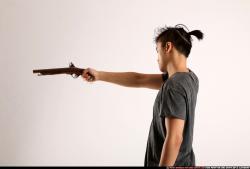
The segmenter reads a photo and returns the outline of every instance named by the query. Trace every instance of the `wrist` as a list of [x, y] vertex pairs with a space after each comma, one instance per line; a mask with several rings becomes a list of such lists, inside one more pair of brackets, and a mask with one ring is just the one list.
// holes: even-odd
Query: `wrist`
[[96, 76], [96, 80], [102, 80], [103, 82], [103, 76], [104, 72], [102, 71], [97, 71]]

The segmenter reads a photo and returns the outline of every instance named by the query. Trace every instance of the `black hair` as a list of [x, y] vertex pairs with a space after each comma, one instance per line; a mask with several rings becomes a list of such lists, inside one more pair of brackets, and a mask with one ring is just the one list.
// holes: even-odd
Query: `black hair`
[[[175, 47], [178, 51], [186, 56], [186, 59], [189, 55], [192, 47], [192, 40], [191, 35], [195, 36], [198, 40], [199, 40], [203, 39], [204, 35], [200, 30], [194, 30], [189, 32], [188, 28], [184, 25], [182, 24], [178, 24], [174, 27], [164, 26], [165, 27], [159, 28], [158, 28], [156, 37], [155, 35], [154, 41], [155, 43], [160, 42], [161, 42], [161, 46], [164, 47], [168, 41], [172, 42]], [[184, 29], [185, 27], [187, 30], [187, 31]]]

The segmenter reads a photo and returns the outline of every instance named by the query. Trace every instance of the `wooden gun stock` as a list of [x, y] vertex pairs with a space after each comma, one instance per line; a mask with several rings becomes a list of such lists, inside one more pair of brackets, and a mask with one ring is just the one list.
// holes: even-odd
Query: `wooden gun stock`
[[[44, 69], [37, 69], [33, 70], [33, 73], [38, 73], [38, 76], [46, 75], [50, 75], [65, 74], [71, 75], [73, 78], [77, 78], [81, 75], [84, 73], [82, 72], [86, 69], [83, 69], [75, 67], [73, 63], [71, 62], [69, 66], [70, 67], [64, 68], [60, 68]], [[88, 74], [91, 76], [89, 73]]]

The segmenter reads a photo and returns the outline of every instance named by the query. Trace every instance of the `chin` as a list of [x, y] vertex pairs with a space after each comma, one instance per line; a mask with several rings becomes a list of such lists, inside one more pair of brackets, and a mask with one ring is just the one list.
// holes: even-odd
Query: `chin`
[[161, 67], [159, 68], [161, 72], [164, 72], [163, 68]]
[[168, 71], [163, 68], [165, 67], [159, 67], [160, 71], [164, 73]]

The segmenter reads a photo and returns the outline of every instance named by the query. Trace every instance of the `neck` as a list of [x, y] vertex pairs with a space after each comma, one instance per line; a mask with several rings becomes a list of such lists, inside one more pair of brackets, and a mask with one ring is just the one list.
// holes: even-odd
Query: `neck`
[[179, 72], [189, 72], [189, 70], [186, 65], [186, 59], [184, 55], [176, 55], [178, 56], [174, 56], [172, 60], [173, 61], [171, 61], [167, 64], [166, 69], [168, 73], [168, 76], [171, 77], [174, 73]]

